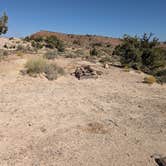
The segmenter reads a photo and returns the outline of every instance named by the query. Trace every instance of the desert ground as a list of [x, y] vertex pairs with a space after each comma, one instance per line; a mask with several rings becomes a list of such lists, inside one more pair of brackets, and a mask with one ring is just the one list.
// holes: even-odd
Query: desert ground
[[[3, 166], [157, 166], [152, 156], [156, 154], [166, 155], [166, 85], [161, 85], [156, 83], [152, 85], [142, 83], [145, 74], [136, 72], [133, 70], [126, 72], [122, 69], [113, 66], [108, 69], [104, 69], [98, 64], [94, 64], [78, 59], [58, 58], [54, 61], [64, 67], [67, 72], [66, 75], [61, 77], [54, 81], [49, 81], [45, 78], [41, 76], [36, 78], [21, 75], [19, 71], [23, 69], [29, 55], [22, 57], [10, 56], [5, 60], [0, 62], [0, 165]], [[104, 73], [97, 79], [78, 80], [71, 74], [75, 68], [82, 64], [90, 64]]]

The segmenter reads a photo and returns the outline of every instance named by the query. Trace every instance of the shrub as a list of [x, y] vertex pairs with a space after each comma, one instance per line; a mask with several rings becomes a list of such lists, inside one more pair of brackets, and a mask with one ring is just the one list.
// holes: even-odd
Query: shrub
[[7, 25], [8, 21], [8, 17], [4, 11], [3, 16], [0, 17], [0, 36], [2, 34], [6, 34], [8, 30], [8, 26]]
[[73, 52], [75, 53], [77, 57], [86, 55], [86, 51], [83, 49], [78, 49]]
[[63, 68], [60, 67], [55, 64], [51, 64], [53, 63], [49, 64], [50, 63], [47, 64], [46, 65], [44, 71], [45, 74], [47, 79], [50, 80], [54, 80], [58, 78], [58, 75], [64, 75], [65, 72], [64, 72]]
[[54, 49], [52, 48], [56, 48], [59, 50], [57, 51], [64, 52], [65, 48], [64, 50], [64, 45], [62, 41], [60, 40], [55, 36], [50, 36], [45, 39], [44, 40], [46, 44], [46, 47], [49, 48]]
[[112, 58], [110, 56], [106, 56], [102, 58], [101, 58], [99, 62], [104, 63], [104, 64], [110, 62], [111, 62]]
[[155, 73], [157, 74], [155, 74], [159, 83], [166, 83], [166, 69], [162, 69], [164, 70], [159, 70], [159, 71]]
[[37, 49], [42, 49], [44, 46], [44, 44], [39, 42], [37, 42], [33, 40], [31, 42], [31, 46]]
[[97, 56], [98, 54], [98, 50], [97, 52], [96, 48], [94, 48], [90, 50], [90, 55], [93, 56]]
[[81, 45], [81, 42], [79, 40], [75, 40], [74, 39], [73, 44], [80, 45]]
[[49, 51], [45, 53], [44, 57], [47, 59], [55, 59], [57, 56], [57, 51], [55, 50], [53, 51]]
[[96, 42], [98, 43], [92, 43], [92, 47], [97, 47], [95, 46], [99, 47], [102, 47], [104, 45], [100, 42]]
[[145, 77], [143, 82], [148, 84], [152, 84], [156, 82], [156, 78], [153, 76], [149, 76]]
[[25, 66], [27, 70], [27, 73], [31, 76], [37, 76], [35, 75], [44, 73], [46, 78], [49, 80], [53, 80], [58, 78], [59, 75], [64, 75], [65, 72], [64, 72], [63, 68], [60, 67], [55, 64], [51, 63], [50, 63], [46, 60], [40, 57], [36, 58], [34, 58], [29, 60], [26, 64]]
[[59, 52], [64, 52], [65, 49], [64, 46], [63, 42], [60, 40], [55, 36], [49, 36], [47, 37], [37, 37], [35, 38], [27, 37], [23, 40], [30, 41], [31, 41], [32, 48], [33, 47], [39, 49], [43, 48], [44, 47], [52, 49], [57, 48]]
[[146, 33], [145, 33], [142, 38], [136, 37], [138, 36], [132, 37], [125, 35], [123, 39], [123, 43], [115, 48], [113, 54], [116, 55], [120, 56], [120, 61], [123, 66], [128, 66], [138, 70], [141, 70], [147, 73], [155, 76], [156, 72], [157, 71], [166, 67], [166, 51], [163, 49], [158, 47], [159, 43], [157, 38], [152, 38], [152, 34], [147, 35]]
[[8, 57], [8, 52], [4, 50], [0, 50], [0, 60], [4, 59], [7, 55]]
[[17, 51], [22, 51], [26, 49], [22, 46], [22, 45], [18, 45], [17, 47]]
[[33, 58], [28, 61], [25, 66], [27, 69], [27, 73], [30, 74], [36, 74], [43, 73], [46, 65], [47, 64], [46, 60], [40, 57], [36, 57], [38, 58]]
[[165, 83], [166, 83], [166, 76], [159, 76], [161, 77], [157, 77], [157, 81], [162, 84]]
[[23, 52], [19, 51], [17, 51], [16, 55], [19, 57], [23, 57]]

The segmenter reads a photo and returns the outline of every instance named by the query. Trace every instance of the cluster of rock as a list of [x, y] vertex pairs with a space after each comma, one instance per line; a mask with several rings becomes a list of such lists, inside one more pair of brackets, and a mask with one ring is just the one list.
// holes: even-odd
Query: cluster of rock
[[92, 68], [91, 66], [87, 65], [85, 66], [77, 67], [74, 73], [76, 78], [80, 79], [79, 80], [83, 79], [87, 79], [91, 78], [96, 79], [99, 77], [97, 76], [102, 74], [102, 72], [100, 71], [98, 71]]
[[30, 48], [32, 47], [30, 42], [23, 41], [22, 39], [17, 38], [13, 38], [1, 37], [0, 40], [0, 49], [7, 50], [16, 50], [20, 49], [19, 50], [24, 48], [28, 49], [26, 48]]

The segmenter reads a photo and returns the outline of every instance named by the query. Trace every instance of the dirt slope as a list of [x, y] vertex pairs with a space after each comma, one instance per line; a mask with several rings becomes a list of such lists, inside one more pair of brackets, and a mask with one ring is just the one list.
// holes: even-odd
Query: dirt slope
[[[107, 70], [101, 69], [100, 66], [95, 66], [105, 73], [97, 80], [83, 80], [79, 81], [69, 74], [52, 82], [42, 78], [33, 78], [19, 75], [19, 71], [23, 66], [26, 60], [17, 58], [4, 62], [0, 62], [0, 158], [0, 165], [5, 166], [155, 166], [154, 160], [150, 156], [155, 153], [166, 155], [166, 86], [155, 84], [150, 86], [142, 83], [144, 75], [133, 72], [125, 72], [120, 69], [112, 67]], [[75, 65], [88, 63], [77, 60], [67, 59], [58, 59], [58, 63], [68, 69], [73, 69]], [[6, 70], [2, 70], [2, 65], [6, 66]]]

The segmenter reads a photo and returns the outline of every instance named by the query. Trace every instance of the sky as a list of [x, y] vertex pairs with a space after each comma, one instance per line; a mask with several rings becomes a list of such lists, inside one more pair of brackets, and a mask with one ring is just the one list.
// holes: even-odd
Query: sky
[[166, 0], [0, 0], [0, 16], [4, 10], [9, 17], [9, 24], [8, 22], [9, 30], [7, 36], [23, 37], [29, 35], [33, 33], [42, 30], [46, 30], [74, 34], [90, 34], [107, 36], [114, 37], [121, 37], [125, 34], [134, 35], [141, 35], [145, 32], [151, 32], [155, 34], [161, 41], [166, 41]]

